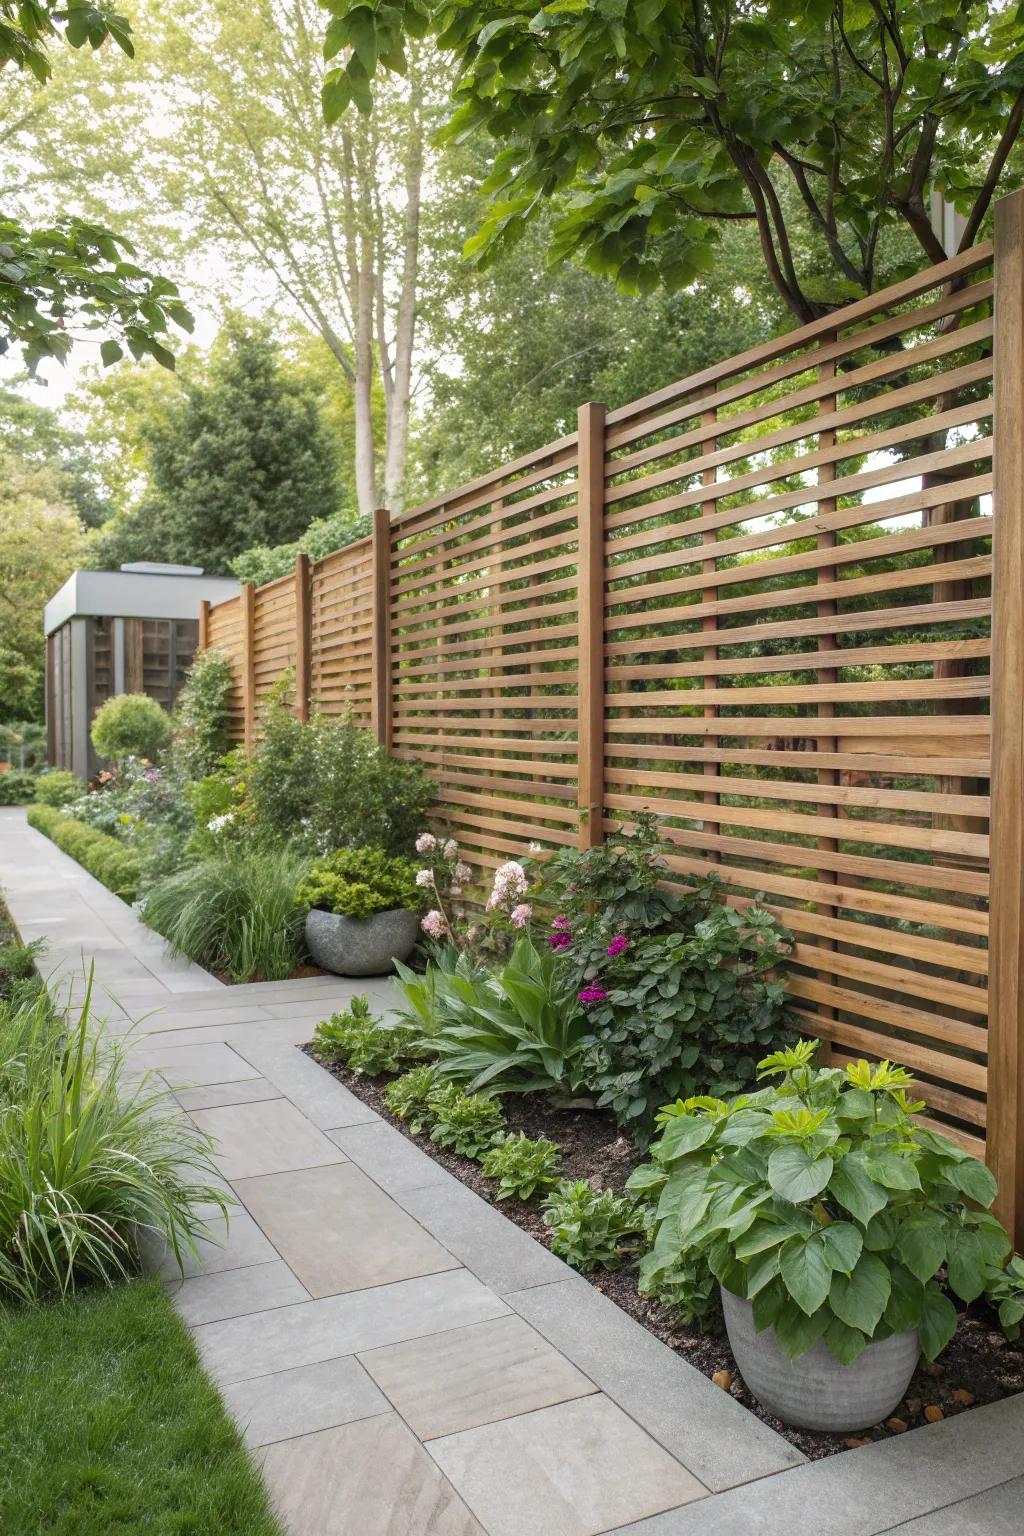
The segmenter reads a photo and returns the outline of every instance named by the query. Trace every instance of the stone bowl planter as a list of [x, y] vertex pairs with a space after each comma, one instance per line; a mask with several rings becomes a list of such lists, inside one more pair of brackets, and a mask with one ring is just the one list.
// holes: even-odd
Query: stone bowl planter
[[754, 1326], [752, 1303], [722, 1289], [722, 1305], [730, 1344], [743, 1380], [763, 1407], [793, 1427], [832, 1432], [851, 1432], [868, 1428], [888, 1418], [904, 1396], [918, 1361], [920, 1351], [917, 1330], [910, 1330], [868, 1345], [852, 1366], [842, 1366], [822, 1339], [797, 1361], [789, 1361], [780, 1350], [772, 1328], [758, 1332]]
[[415, 947], [419, 933], [419, 915], [409, 909], [394, 909], [382, 912], [365, 919], [358, 919], [313, 908], [306, 917], [305, 940], [314, 962], [326, 970], [345, 976], [368, 976], [388, 974], [394, 970], [394, 960], [406, 961]]

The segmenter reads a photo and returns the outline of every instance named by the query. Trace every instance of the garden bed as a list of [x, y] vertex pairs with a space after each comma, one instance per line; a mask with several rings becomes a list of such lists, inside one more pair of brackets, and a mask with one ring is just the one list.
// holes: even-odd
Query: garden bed
[[[856, 1436], [810, 1432], [789, 1427], [765, 1411], [750, 1394], [737, 1370], [724, 1330], [682, 1326], [667, 1308], [637, 1293], [635, 1261], [614, 1272], [598, 1271], [586, 1277], [604, 1294], [697, 1369], [721, 1384], [736, 1400], [813, 1460], [868, 1442], [885, 1439], [940, 1418], [946, 1418], [1024, 1391], [1024, 1339], [1011, 1343], [1004, 1336], [991, 1309], [979, 1302], [961, 1313], [956, 1334], [938, 1362], [917, 1368], [906, 1397], [890, 1420]], [[593, 1180], [596, 1185], [619, 1191], [641, 1159], [630, 1138], [621, 1134], [611, 1114], [601, 1111], [555, 1108], [539, 1095], [505, 1095], [501, 1101], [510, 1131], [557, 1141], [562, 1151], [562, 1168], [565, 1178]], [[372, 1078], [319, 1058], [311, 1046], [307, 1051], [357, 1096], [435, 1160], [538, 1241], [550, 1247], [550, 1233], [536, 1204], [494, 1199], [494, 1184], [483, 1176], [478, 1162], [437, 1146], [426, 1133], [415, 1134], [387, 1109], [384, 1095], [389, 1078]]]

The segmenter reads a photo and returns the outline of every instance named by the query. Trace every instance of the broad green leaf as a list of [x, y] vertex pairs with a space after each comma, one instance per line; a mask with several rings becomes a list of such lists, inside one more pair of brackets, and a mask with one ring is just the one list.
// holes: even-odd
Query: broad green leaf
[[838, 1221], [823, 1230], [821, 1234], [824, 1256], [831, 1269], [849, 1274], [858, 1262], [863, 1248], [863, 1238], [859, 1229], [849, 1222]]
[[957, 1315], [955, 1307], [935, 1282], [930, 1282], [925, 1288], [919, 1329], [919, 1333], [922, 1352], [927, 1360], [934, 1361], [950, 1341], [956, 1331]]
[[823, 1241], [820, 1235], [816, 1234], [808, 1238], [798, 1237], [791, 1239], [781, 1251], [781, 1276], [791, 1297], [809, 1317], [816, 1313], [828, 1297], [832, 1279], [832, 1270], [825, 1256]]
[[914, 1161], [891, 1150], [881, 1150], [865, 1155], [865, 1166], [869, 1175], [879, 1183], [890, 1189], [903, 1190], [921, 1189], [920, 1180]]
[[987, 1167], [978, 1160], [972, 1158], [957, 1164], [948, 1170], [947, 1176], [952, 1184], [971, 1199], [987, 1209], [996, 1198], [997, 1190], [996, 1181]]
[[851, 1327], [837, 1317], [833, 1317], [825, 1332], [825, 1341], [832, 1352], [842, 1365], [853, 1365], [869, 1341], [863, 1332], [857, 1328]]
[[851, 1275], [836, 1274], [833, 1278], [829, 1298], [832, 1309], [841, 1320], [872, 1337], [889, 1299], [891, 1286], [888, 1268], [877, 1256], [868, 1252], [863, 1252]]
[[849, 1153], [840, 1159], [829, 1181], [829, 1191], [842, 1206], [852, 1214], [863, 1226], [867, 1226], [873, 1216], [887, 1205], [887, 1198], [884, 1191], [870, 1176], [861, 1157], [855, 1153]]
[[924, 1282], [930, 1280], [945, 1261], [947, 1249], [947, 1225], [945, 1219], [936, 1212], [920, 1212], [907, 1217], [900, 1226], [895, 1245], [895, 1253], [919, 1281]]
[[970, 1302], [980, 1296], [985, 1288], [990, 1269], [983, 1240], [978, 1233], [967, 1229], [961, 1229], [953, 1234], [950, 1242], [947, 1263], [947, 1273], [950, 1287], [963, 1301]]
[[921, 1281], [901, 1264], [897, 1263], [890, 1266], [891, 1293], [884, 1314], [885, 1323], [896, 1332], [901, 1332], [917, 1326], [920, 1318], [924, 1297], [924, 1288]]
[[831, 1320], [828, 1308], [823, 1307], [809, 1318], [796, 1304], [781, 1305], [774, 1324], [776, 1338], [781, 1351], [787, 1359], [793, 1360], [808, 1352], [822, 1336]]
[[833, 1171], [833, 1158], [827, 1155], [814, 1156], [802, 1143], [785, 1143], [771, 1154], [768, 1164], [768, 1179], [772, 1188], [779, 1196], [796, 1204], [813, 1199], [827, 1186]]
[[714, 1135], [717, 1128], [717, 1122], [707, 1117], [681, 1116], [672, 1120], [666, 1128], [661, 1141], [661, 1154], [664, 1160], [668, 1161], [686, 1154], [705, 1144]]

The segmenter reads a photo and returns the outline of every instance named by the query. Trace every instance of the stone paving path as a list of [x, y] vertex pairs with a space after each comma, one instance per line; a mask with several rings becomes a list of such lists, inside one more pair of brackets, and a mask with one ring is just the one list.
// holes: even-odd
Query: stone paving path
[[225, 1241], [207, 1244], [182, 1281], [164, 1264], [167, 1283], [208, 1367], [257, 1456], [288, 1536], [804, 1536], [1018, 1536], [1024, 1528], [1024, 1399], [1015, 1399], [897, 1438], [812, 1464], [401, 1135], [297, 1049], [320, 1019], [362, 990], [383, 1010], [388, 983], [355, 984], [328, 977], [228, 988], [197, 967], [171, 957], [124, 905], [26, 824], [18, 809], [0, 814], [0, 883], [23, 938], [47, 937], [46, 972], [80, 997], [84, 964], [95, 962], [99, 1009], [117, 1032], [134, 1032], [138, 1065], [159, 1070], [186, 1111], [216, 1139], [220, 1174], [238, 1202]]

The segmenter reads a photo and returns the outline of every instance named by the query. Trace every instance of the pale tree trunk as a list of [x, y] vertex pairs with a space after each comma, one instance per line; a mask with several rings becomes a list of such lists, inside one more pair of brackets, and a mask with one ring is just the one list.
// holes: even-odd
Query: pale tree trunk
[[356, 303], [354, 405], [355, 435], [355, 468], [358, 505], [361, 514], [370, 515], [378, 503], [372, 417], [372, 389], [374, 374], [373, 331], [374, 307], [374, 252], [370, 230], [363, 230], [359, 237], [359, 264]]
[[[423, 164], [423, 130], [418, 91], [414, 90], [410, 105], [410, 122], [404, 164], [406, 203], [404, 217], [404, 246], [402, 276], [397, 310], [393, 364], [387, 424], [384, 485], [385, 504], [394, 511], [402, 510], [408, 445], [412, 367], [416, 320], [420, 211]], [[382, 358], [382, 367], [387, 367], [386, 360]]]

